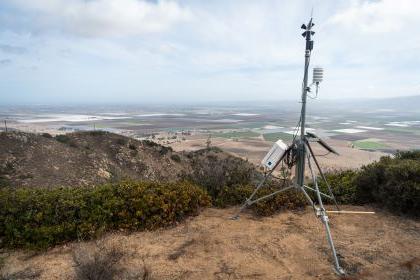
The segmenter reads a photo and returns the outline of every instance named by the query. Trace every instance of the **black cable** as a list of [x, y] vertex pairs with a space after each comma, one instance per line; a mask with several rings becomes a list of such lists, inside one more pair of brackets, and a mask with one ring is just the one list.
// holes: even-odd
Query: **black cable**
[[299, 121], [298, 121], [296, 126], [294, 130], [293, 137], [292, 143], [293, 141], [293, 144], [297, 136], [297, 132], [298, 133], [301, 122], [301, 117], [300, 115]]

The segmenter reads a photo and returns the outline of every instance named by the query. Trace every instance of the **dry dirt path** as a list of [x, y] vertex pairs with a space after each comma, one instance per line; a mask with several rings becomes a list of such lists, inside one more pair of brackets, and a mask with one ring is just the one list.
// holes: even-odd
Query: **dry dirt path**
[[[236, 221], [228, 219], [237, 208], [232, 208], [223, 210], [210, 208], [203, 211], [199, 216], [191, 218], [174, 227], [151, 232], [140, 232], [128, 234], [114, 233], [106, 235], [103, 239], [104, 244], [121, 248], [125, 254], [120, 264], [127, 270], [136, 273], [146, 265], [152, 273], [152, 279], [340, 279], [332, 271], [330, 252], [321, 223], [315, 218], [311, 209], [284, 212], [271, 217], [257, 218], [249, 214], [242, 215], [241, 219]], [[346, 279], [420, 279], [420, 221], [398, 217], [379, 210], [376, 215], [330, 215], [333, 236], [339, 253], [343, 256], [343, 266], [351, 273]], [[32, 268], [41, 272], [41, 279], [71, 279], [75, 276], [71, 253], [78, 246], [91, 246], [93, 242], [75, 243], [57, 247], [41, 254], [35, 255], [19, 251], [6, 254], [4, 272], [10, 273], [28, 268]], [[349, 207], [345, 209], [369, 211], [369, 207]]]

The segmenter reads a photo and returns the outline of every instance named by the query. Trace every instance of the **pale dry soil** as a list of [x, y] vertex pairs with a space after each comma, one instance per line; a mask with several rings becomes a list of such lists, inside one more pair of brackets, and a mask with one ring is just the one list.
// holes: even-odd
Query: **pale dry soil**
[[[331, 256], [322, 225], [316, 218], [310, 208], [298, 211], [287, 211], [265, 218], [255, 217], [249, 213], [244, 213], [238, 221], [229, 219], [238, 208], [220, 209], [209, 208], [205, 210], [199, 215], [170, 228], [150, 232], [122, 233], [112, 233], [105, 236], [102, 241], [108, 246], [116, 246], [125, 252], [120, 264], [125, 270], [135, 273], [146, 265], [152, 274], [152, 279], [341, 279], [332, 271]], [[374, 215], [360, 215], [350, 214], [330, 215], [332, 233], [344, 267], [350, 273], [345, 279], [420, 279], [420, 221], [395, 216], [383, 211], [379, 211]], [[72, 253], [78, 246], [91, 246], [93, 241], [59, 246], [40, 254], [18, 251], [5, 253], [3, 273], [10, 273], [29, 268], [35, 269], [41, 272], [40, 279], [73, 279], [75, 274]], [[370, 207], [345, 206], [344, 209], [370, 211]]]
[[[342, 140], [331, 139], [327, 139], [326, 142], [337, 151], [340, 155], [330, 154], [326, 154], [326, 150], [316, 143], [311, 145], [318, 160], [324, 170], [331, 170], [354, 169], [378, 160], [386, 154], [378, 151], [365, 151], [350, 147], [351, 142]], [[211, 138], [211, 145], [222, 149], [235, 155], [248, 160], [256, 165], [260, 165], [261, 161], [271, 148], [273, 143], [262, 139], [261, 138], [245, 139], [240, 139], [237, 141], [231, 139], [215, 138]], [[198, 138], [201, 136], [191, 136], [185, 141], [169, 144], [176, 151], [192, 151], [204, 148], [206, 147], [206, 138]]]

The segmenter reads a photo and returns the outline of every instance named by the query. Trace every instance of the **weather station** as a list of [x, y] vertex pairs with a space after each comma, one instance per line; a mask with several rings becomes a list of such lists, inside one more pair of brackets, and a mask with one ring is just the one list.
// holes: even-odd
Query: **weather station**
[[[335, 247], [329, 225], [329, 219], [327, 213], [349, 213], [372, 214], [375, 212], [368, 212], [346, 211], [340, 210], [331, 188], [311, 147], [312, 143], [317, 143], [329, 153], [339, 155], [336, 150], [331, 147], [323, 140], [313, 133], [306, 131], [306, 109], [308, 97], [313, 99], [318, 96], [319, 86], [323, 80], [324, 68], [317, 67], [313, 68], [313, 74], [312, 83], [308, 86], [308, 75], [311, 55], [314, 45], [313, 37], [315, 33], [313, 30], [314, 25], [312, 17], [308, 23], [301, 26], [304, 31], [302, 34], [305, 40], [305, 53], [304, 72], [302, 84], [301, 105], [301, 111], [299, 120], [294, 133], [292, 144], [288, 145], [281, 140], [277, 141], [263, 159], [261, 163], [265, 170], [263, 179], [258, 183], [253, 192], [247, 199], [236, 214], [231, 219], [238, 219], [241, 212], [247, 207], [258, 202], [269, 198], [287, 190], [293, 189], [303, 194], [314, 211], [317, 218], [319, 218], [324, 226], [328, 243], [330, 247], [334, 263], [334, 269], [337, 274], [344, 276], [345, 272], [340, 264], [340, 260]], [[258, 198], [254, 198], [258, 191], [281, 163], [286, 165], [290, 169], [295, 167], [295, 178], [290, 185], [282, 187], [270, 194]], [[322, 199], [324, 197], [333, 201], [337, 210], [333, 211], [326, 210]], [[328, 189], [328, 193], [321, 192], [318, 183], [318, 176], [324, 181]], [[305, 167], [309, 168], [310, 179], [311, 187], [305, 180]], [[307, 193], [312, 191], [315, 195], [315, 200]], [[311, 96], [313, 87], [315, 87], [315, 94]]]

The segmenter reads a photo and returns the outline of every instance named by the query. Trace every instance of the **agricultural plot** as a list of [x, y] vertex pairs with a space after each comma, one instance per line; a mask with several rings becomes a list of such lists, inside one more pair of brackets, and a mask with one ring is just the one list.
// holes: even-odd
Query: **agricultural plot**
[[269, 133], [263, 134], [264, 139], [267, 141], [274, 142], [280, 139], [284, 141], [288, 141], [289, 142], [293, 140], [293, 135], [287, 133], [281, 132], [278, 132], [274, 133]]
[[218, 137], [232, 139], [251, 138], [258, 137], [260, 134], [257, 133], [252, 131], [231, 131], [229, 132], [223, 132], [211, 133], [212, 137]]
[[372, 150], [385, 149], [389, 147], [389, 146], [384, 143], [381, 142], [377, 139], [365, 139], [361, 140], [358, 140], [353, 142], [354, 147], [361, 149]]

